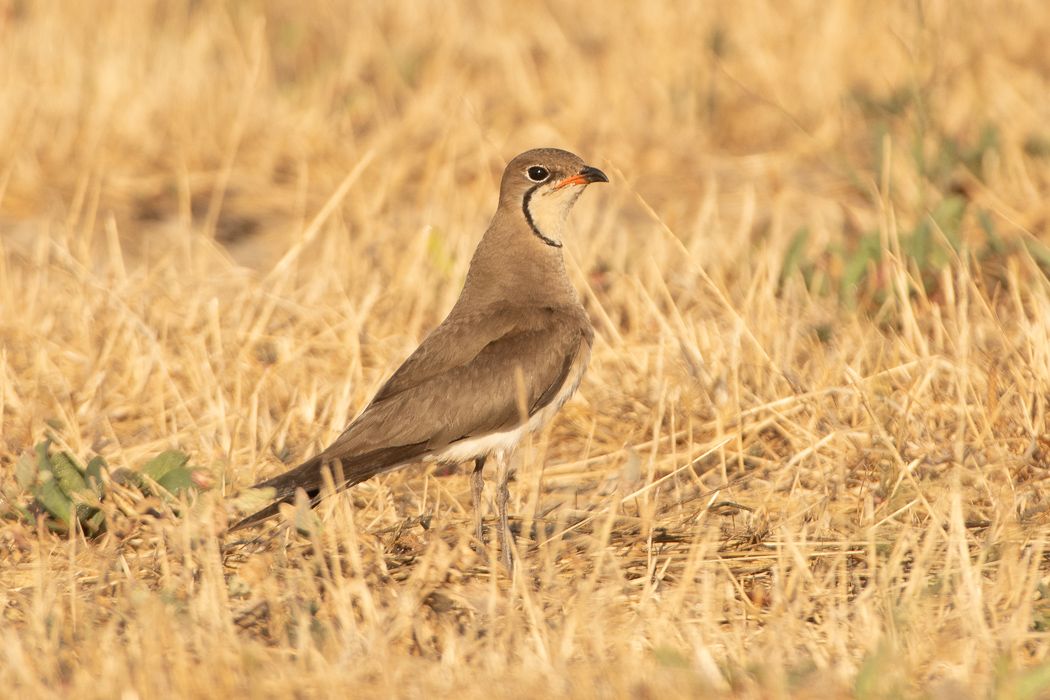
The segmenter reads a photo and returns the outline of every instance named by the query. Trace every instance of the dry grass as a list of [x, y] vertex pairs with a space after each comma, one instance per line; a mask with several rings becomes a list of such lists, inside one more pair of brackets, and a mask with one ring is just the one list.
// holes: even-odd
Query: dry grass
[[[64, 3], [0, 1], [0, 479], [10, 500], [16, 458], [47, 434], [72, 452], [134, 469], [162, 449], [183, 448], [223, 481], [184, 518], [151, 516], [149, 499], [112, 508], [110, 532], [95, 540], [47, 534], [24, 522], [0, 521], [0, 687], [5, 697], [480, 697], [1033, 698], [1050, 694], [1050, 560], [1046, 488], [1050, 457], [1050, 292], [1037, 241], [1049, 242], [1050, 18], [1041, 2], [689, 2], [427, 3], [96, 1]], [[581, 392], [522, 452], [511, 490], [520, 564], [513, 579], [493, 574], [471, 550], [467, 477], [409, 470], [367, 483], [320, 506], [324, 527], [307, 538], [273, 525], [242, 541], [224, 535], [231, 494], [326, 444], [452, 304], [494, 203], [504, 160], [539, 145], [567, 147], [613, 176], [578, 203], [566, 235], [570, 271], [599, 332]], [[921, 229], [934, 246], [953, 240], [944, 261], [925, 263], [913, 245]], [[966, 207], [950, 231], [931, 212], [952, 196]], [[785, 262], [801, 229], [809, 231], [799, 269]], [[866, 234], [882, 257], [859, 253]]]

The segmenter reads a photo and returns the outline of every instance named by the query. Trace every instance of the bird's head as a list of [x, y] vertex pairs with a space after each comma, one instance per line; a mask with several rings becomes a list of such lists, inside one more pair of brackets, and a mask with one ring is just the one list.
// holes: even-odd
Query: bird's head
[[547, 245], [560, 248], [563, 227], [573, 205], [588, 183], [608, 182], [608, 178], [601, 170], [587, 165], [577, 156], [564, 150], [544, 148], [527, 151], [514, 158], [507, 166], [502, 179], [500, 195], [500, 207], [518, 211], [534, 234]]

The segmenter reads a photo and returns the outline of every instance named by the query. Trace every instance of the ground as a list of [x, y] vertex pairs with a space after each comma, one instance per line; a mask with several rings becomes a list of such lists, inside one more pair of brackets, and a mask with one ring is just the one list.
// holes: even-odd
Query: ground
[[[1050, 16], [1039, 2], [671, 2], [399, 3], [0, 1], [0, 686], [17, 698], [416, 697], [1036, 698], [1050, 696], [1048, 504], [1050, 365]], [[520, 151], [544, 145], [569, 149], [610, 175], [611, 184], [589, 187], [570, 217], [564, 247], [570, 277], [597, 330], [593, 358], [577, 396], [518, 452], [510, 491], [517, 565], [511, 577], [473, 546], [467, 469], [412, 467], [326, 499], [314, 518], [290, 505], [275, 523], [231, 535], [245, 486], [292, 466], [332, 440], [456, 300], [473, 250], [494, 211], [503, 164]], [[37, 502], [42, 483], [18, 481], [43, 440], [83, 462], [103, 456], [102, 529], [67, 528]], [[167, 449], [186, 453], [200, 482], [174, 499], [127, 477]]]

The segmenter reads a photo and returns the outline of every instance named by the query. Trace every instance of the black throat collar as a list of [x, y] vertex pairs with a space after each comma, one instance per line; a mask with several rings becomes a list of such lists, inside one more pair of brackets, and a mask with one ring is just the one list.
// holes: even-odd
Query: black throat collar
[[537, 184], [527, 190], [523, 198], [522, 208], [524, 216], [532, 231], [536, 236], [549, 246], [557, 248], [563, 247], [561, 243], [548, 237], [541, 232], [535, 224], [529, 209], [529, 203], [533, 194], [541, 184]]

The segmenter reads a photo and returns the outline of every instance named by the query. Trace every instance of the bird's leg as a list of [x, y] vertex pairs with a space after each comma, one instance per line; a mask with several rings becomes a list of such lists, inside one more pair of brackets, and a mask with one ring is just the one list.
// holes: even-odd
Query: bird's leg
[[499, 541], [501, 562], [508, 572], [512, 572], [513, 566], [511, 551], [513, 544], [513, 539], [509, 526], [507, 509], [509, 498], [508, 482], [509, 478], [509, 460], [507, 455], [501, 454], [498, 458], [498, 486], [496, 496], [499, 524], [498, 537]]
[[481, 503], [484, 484], [483, 475], [483, 468], [487, 457], [482, 456], [475, 459], [475, 466], [470, 478], [471, 495], [475, 524], [475, 535], [479, 545], [479, 551], [483, 553], [484, 549], [483, 529], [481, 510]]

